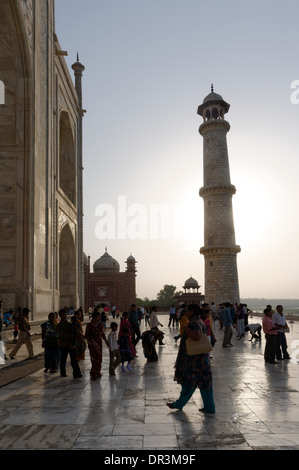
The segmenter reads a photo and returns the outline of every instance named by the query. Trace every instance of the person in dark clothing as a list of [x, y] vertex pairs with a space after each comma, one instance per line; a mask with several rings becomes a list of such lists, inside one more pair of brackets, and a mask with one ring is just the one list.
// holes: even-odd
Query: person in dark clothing
[[141, 335], [139, 325], [139, 318], [135, 303], [134, 305], [133, 303], [129, 312], [129, 318], [128, 318], [131, 325], [131, 330], [132, 338], [134, 346], [135, 348], [141, 337]]
[[59, 358], [58, 335], [56, 328], [56, 324], [54, 323], [55, 317], [54, 311], [48, 315], [48, 321], [41, 324], [42, 334], [42, 345], [45, 350], [45, 367], [44, 372], [50, 371], [50, 373], [54, 373], [58, 370]]
[[129, 329], [127, 328], [122, 328], [122, 333], [119, 337], [119, 347], [121, 359], [122, 367], [122, 371], [125, 372], [125, 368], [124, 363], [127, 362], [127, 369], [131, 372], [132, 370], [130, 364], [134, 357], [130, 349], [129, 340]]
[[72, 324], [68, 322], [67, 317], [67, 313], [65, 309], [62, 309], [59, 311], [60, 321], [57, 325], [57, 331], [59, 336], [58, 341], [58, 345], [60, 349], [60, 374], [62, 377], [66, 377], [66, 361], [69, 353], [73, 372], [73, 377], [78, 378], [82, 377], [81, 371], [76, 357], [77, 351], [75, 341], [76, 343], [75, 329]]
[[158, 356], [156, 352], [155, 345], [155, 333], [151, 330], [147, 330], [141, 336], [144, 355], [148, 360], [149, 361], [156, 361], [158, 360]]

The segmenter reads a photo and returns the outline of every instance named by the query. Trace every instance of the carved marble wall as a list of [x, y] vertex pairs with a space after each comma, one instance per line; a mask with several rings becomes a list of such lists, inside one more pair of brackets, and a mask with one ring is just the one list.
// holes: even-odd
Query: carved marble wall
[[[54, 0], [0, 0], [0, 83], [4, 92], [4, 100], [0, 102], [0, 297], [4, 302], [4, 308], [31, 307], [33, 319], [46, 318], [50, 310], [59, 310], [66, 298], [67, 285], [71, 285], [72, 303], [78, 302], [78, 280], [77, 189], [77, 130], [79, 115], [78, 97], [72, 79], [60, 50], [54, 29]], [[69, 249], [65, 242], [60, 246], [61, 233], [67, 225], [73, 241], [72, 258], [74, 276], [70, 276], [70, 284], [65, 278], [62, 284], [60, 269], [63, 263], [68, 263]], [[64, 140], [64, 156], [60, 155], [61, 126], [60, 117], [62, 109], [68, 120], [68, 138]], [[65, 155], [73, 161], [72, 185], [66, 181], [64, 171], [58, 175]], [[65, 270], [64, 278], [68, 276]]]

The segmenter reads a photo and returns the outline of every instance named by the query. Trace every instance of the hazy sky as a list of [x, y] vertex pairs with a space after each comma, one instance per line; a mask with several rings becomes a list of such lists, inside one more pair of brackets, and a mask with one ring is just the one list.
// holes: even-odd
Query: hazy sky
[[[198, 130], [203, 118], [197, 115], [197, 108], [213, 87], [231, 106], [226, 118], [232, 127], [227, 136], [232, 184], [236, 186], [237, 192], [233, 199], [236, 241], [243, 251], [237, 256], [241, 297], [299, 298], [298, 250], [299, 230], [299, 164], [298, 151], [299, 107], [299, 53], [298, 28], [299, 0], [206, 1], [198, 0], [74, 0], [56, 0], [56, 32], [62, 49], [68, 51], [67, 64], [75, 63], [77, 51], [86, 69], [83, 78], [83, 106], [87, 111], [84, 121], [84, 250], [92, 264], [106, 251], [117, 260], [124, 272], [126, 258], [131, 254], [137, 259], [137, 296], [154, 298], [165, 284], [172, 284], [181, 289], [186, 279], [192, 275], [199, 283], [204, 294], [204, 258], [198, 252], [203, 243], [203, 201], [197, 194], [203, 183], [203, 142]], [[156, 209], [163, 209], [164, 226], [158, 231]]]

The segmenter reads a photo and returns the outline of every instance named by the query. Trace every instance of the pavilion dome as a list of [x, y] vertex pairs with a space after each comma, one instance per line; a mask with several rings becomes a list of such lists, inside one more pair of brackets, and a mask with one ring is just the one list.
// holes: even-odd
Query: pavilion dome
[[[216, 109], [220, 106], [223, 110], [223, 114], [227, 113], [230, 107], [228, 103], [224, 101], [222, 96], [221, 95], [214, 92], [214, 89], [212, 85], [211, 90], [211, 92], [204, 98], [203, 102], [198, 108], [197, 113], [203, 117], [207, 117], [205, 113], [205, 110], [210, 107], [215, 107]], [[210, 120], [210, 117], [208, 117], [208, 120]], [[217, 112], [217, 116], [218, 118], [218, 114]], [[213, 118], [215, 118], [214, 115]]]
[[191, 288], [198, 288], [200, 287], [198, 283], [194, 278], [191, 277], [185, 281], [184, 288], [188, 289]]
[[204, 98], [203, 103], [206, 103], [212, 101], [223, 101], [223, 97], [220, 95], [212, 91]]
[[120, 266], [118, 262], [110, 255], [109, 254], [106, 249], [105, 253], [93, 264], [93, 267], [94, 273], [105, 272], [119, 272], [120, 270]]

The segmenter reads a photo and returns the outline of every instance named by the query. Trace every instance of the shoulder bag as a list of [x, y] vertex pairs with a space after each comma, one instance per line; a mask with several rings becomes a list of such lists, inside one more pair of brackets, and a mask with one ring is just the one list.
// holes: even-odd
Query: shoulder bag
[[190, 356], [207, 353], [211, 351], [212, 351], [212, 346], [206, 334], [205, 335], [200, 327], [200, 330], [201, 334], [199, 340], [195, 340], [189, 337], [187, 338], [186, 343], [186, 347], [187, 355]]

